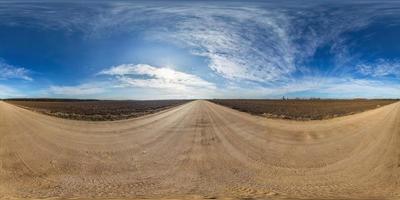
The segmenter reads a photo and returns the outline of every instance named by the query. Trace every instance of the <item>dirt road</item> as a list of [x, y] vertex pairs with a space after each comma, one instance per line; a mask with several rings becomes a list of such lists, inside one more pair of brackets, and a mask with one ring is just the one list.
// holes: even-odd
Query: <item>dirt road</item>
[[114, 197], [118, 198], [167, 197], [182, 198], [205, 197], [223, 197], [284, 198], [288, 197], [327, 198], [351, 197], [356, 198], [391, 198], [400, 197], [400, 102], [355, 115], [320, 121], [301, 122], [267, 119], [243, 113], [205, 101], [194, 101], [178, 107], [140, 118], [110, 122], [88, 122], [60, 119], [35, 113], [0, 101], [0, 198], [19, 197], [41, 198], [52, 197]]

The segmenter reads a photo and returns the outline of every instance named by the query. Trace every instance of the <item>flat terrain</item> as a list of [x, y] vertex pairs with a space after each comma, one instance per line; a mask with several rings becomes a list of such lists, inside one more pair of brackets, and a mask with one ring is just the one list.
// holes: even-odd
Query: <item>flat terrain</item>
[[336, 199], [350, 198], [367, 199], [400, 199], [400, 103], [396, 103], [361, 113], [327, 120], [307, 121], [294, 121], [263, 118], [205, 101], [193, 101], [186, 104], [146, 116], [121, 121], [101, 122], [92, 122], [60, 119], [25, 109], [0, 101], [0, 198], [49, 198], [53, 197], [74, 198], [177, 198], [234, 198], [261, 199], [310, 198], [319, 199], [323, 198]]
[[396, 100], [364, 100], [360, 99], [356, 100], [287, 100], [254, 100], [232, 99], [213, 99], [212, 102], [245, 112], [271, 118], [275, 118], [297, 120], [316, 120], [327, 119], [361, 112], [386, 105], [396, 102]]
[[188, 100], [158, 100], [136, 101], [114, 101], [110, 100], [106, 101], [94, 100], [89, 101], [67, 100], [49, 100], [45, 101], [35, 100], [20, 100], [18, 101], [6, 101], [9, 103], [33, 110], [35, 111], [53, 116], [70, 119], [96, 121], [105, 121], [127, 119], [157, 112], [169, 108], [189, 102]]

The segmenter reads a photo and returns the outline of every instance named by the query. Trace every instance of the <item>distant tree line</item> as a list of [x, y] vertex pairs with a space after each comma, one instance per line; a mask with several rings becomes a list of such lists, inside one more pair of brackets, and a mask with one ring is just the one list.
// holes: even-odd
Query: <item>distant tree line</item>
[[78, 102], [85, 101], [99, 101], [101, 100], [93, 99], [79, 99], [61, 98], [7, 98], [9, 99], [4, 99], [2, 100], [9, 101], [37, 101], [54, 102], [75, 102], [80, 101]]
[[395, 100], [400, 101], [400, 99], [398, 98], [370, 98], [372, 99], [364, 98], [341, 98], [328, 98], [310, 97], [306, 97], [308, 98], [302, 97], [293, 97], [291, 98], [283, 96], [282, 98], [265, 98], [263, 99], [259, 98], [245, 99], [247, 98], [239, 99], [216, 99], [218, 98], [210, 99], [211, 100], [240, 100], [261, 100], [259, 101], [266, 100], [304, 100], [304, 101], [308, 100], [312, 101], [319, 100], [323, 101], [326, 100], [367, 100]]

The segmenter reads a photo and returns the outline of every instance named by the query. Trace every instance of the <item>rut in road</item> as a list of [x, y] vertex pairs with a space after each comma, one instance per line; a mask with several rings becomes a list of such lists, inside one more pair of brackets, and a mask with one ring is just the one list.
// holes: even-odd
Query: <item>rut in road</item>
[[205, 101], [194, 101], [174, 108], [140, 118], [110, 122], [88, 122], [60, 119], [32, 112], [0, 101], [0, 198], [15, 197], [28, 197], [35, 198], [58, 197], [181, 197], [188, 195], [227, 197], [258, 197], [275, 196], [330, 198], [350, 197], [363, 198], [369, 197], [376, 198], [396, 197], [400, 195], [400, 102], [362, 113], [330, 120], [302, 122], [268, 119], [247, 114]]

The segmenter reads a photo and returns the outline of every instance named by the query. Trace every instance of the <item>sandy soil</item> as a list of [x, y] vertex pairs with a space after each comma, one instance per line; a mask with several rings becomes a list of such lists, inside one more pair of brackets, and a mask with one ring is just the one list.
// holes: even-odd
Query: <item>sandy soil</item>
[[0, 101], [0, 198], [51, 198], [55, 197], [70, 198], [156, 198], [163, 197], [179, 199], [208, 198], [308, 198], [349, 198], [370, 199], [400, 198], [400, 102], [358, 114], [329, 120], [304, 122], [269, 119], [254, 116], [204, 101], [195, 101], [158, 113], [139, 118], [112, 122], [87, 122], [61, 119], [32, 112]]

